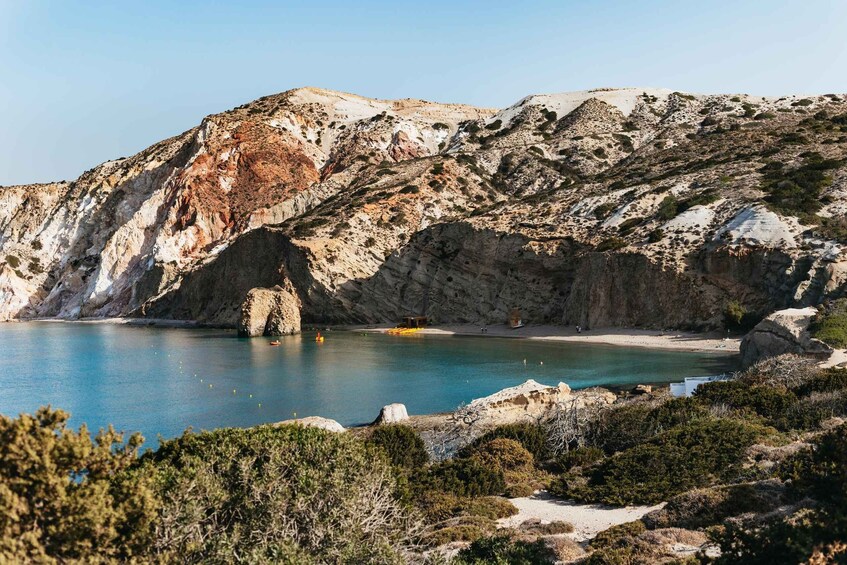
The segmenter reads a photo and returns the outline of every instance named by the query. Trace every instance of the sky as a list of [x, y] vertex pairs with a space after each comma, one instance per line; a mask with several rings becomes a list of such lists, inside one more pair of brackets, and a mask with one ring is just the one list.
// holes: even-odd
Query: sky
[[131, 155], [158, 141], [193, 127], [206, 115], [226, 110], [262, 96], [302, 86], [315, 86], [380, 98], [413, 98], [505, 108], [528, 94], [561, 92], [602, 87], [661, 87], [696, 93], [744, 93], [764, 95], [847, 93], [847, 0], [762, 1], [620, 0], [534, 2], [506, 1], [306, 1], [302, 2], [157, 0], [130, 2], [87, 0], [0, 0], [0, 186], [69, 179], [106, 160]]

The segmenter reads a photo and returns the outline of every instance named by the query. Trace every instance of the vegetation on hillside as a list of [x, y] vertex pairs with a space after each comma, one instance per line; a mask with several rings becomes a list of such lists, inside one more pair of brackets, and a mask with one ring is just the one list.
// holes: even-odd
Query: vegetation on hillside
[[[45, 408], [32, 415], [0, 419], [0, 562], [91, 562], [400, 563], [423, 560], [428, 551], [453, 541], [466, 544], [454, 559], [456, 564], [541, 563], [584, 558], [584, 563], [651, 563], [672, 558], [668, 547], [678, 544], [700, 547], [710, 543], [721, 551], [698, 555], [699, 562], [766, 563], [781, 561], [844, 562], [847, 533], [847, 370], [818, 368], [802, 358], [789, 356], [766, 361], [728, 380], [701, 385], [694, 397], [676, 399], [649, 395], [621, 399], [610, 407], [562, 406], [541, 422], [497, 427], [467, 441], [451, 458], [431, 462], [427, 445], [413, 427], [395, 424], [342, 434], [295, 426], [268, 426], [185, 434], [141, 455], [141, 436], [125, 438], [109, 429], [92, 438], [86, 429], [68, 429], [66, 413]], [[566, 522], [527, 522], [517, 527], [497, 530], [496, 520], [517, 513], [506, 497], [528, 495], [540, 488], [576, 501], [617, 505], [668, 503], [640, 520], [601, 532], [584, 548], [562, 536], [574, 528]]]

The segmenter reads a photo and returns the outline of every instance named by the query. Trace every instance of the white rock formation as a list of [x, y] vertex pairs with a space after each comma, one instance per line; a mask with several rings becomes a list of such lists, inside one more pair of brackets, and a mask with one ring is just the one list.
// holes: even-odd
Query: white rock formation
[[401, 403], [394, 403], [387, 405], [382, 408], [378, 417], [374, 423], [377, 424], [387, 424], [398, 423], [409, 419], [408, 413], [405, 405]]
[[811, 337], [808, 330], [810, 323], [817, 313], [817, 309], [812, 307], [797, 309], [788, 309], [777, 311], [760, 322], [741, 340], [741, 352], [742, 364], [746, 367], [754, 364], [759, 360], [788, 353], [816, 356], [826, 358], [832, 353], [832, 349], [824, 343]]
[[336, 433], [341, 433], [346, 431], [344, 427], [335, 420], [316, 416], [310, 416], [305, 418], [291, 419], [279, 422], [275, 425], [279, 426], [286, 425], [300, 425], [306, 427], [313, 427]]

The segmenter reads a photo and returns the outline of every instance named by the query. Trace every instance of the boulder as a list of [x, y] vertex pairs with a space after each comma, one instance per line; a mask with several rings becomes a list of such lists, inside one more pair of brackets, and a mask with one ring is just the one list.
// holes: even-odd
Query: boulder
[[409, 417], [405, 405], [401, 403], [393, 403], [383, 407], [378, 417], [373, 424], [389, 424], [401, 422], [409, 419]]
[[276, 286], [272, 288], [255, 288], [249, 291], [241, 306], [238, 328], [238, 335], [245, 337], [290, 335], [300, 333], [301, 329], [300, 309], [301, 305], [299, 297], [291, 284], [287, 280], [285, 286]]
[[635, 386], [632, 390], [632, 394], [639, 395], [652, 394], [652, 386], [650, 385], [640, 384]]
[[292, 425], [294, 424], [306, 427], [313, 427], [336, 433], [346, 432], [345, 428], [335, 420], [316, 416], [312, 416], [308, 417], [296, 419], [291, 419], [279, 422], [275, 425]]
[[827, 358], [831, 355], [833, 349], [821, 341], [811, 337], [808, 330], [812, 320], [817, 313], [817, 309], [813, 307], [798, 309], [786, 309], [775, 312], [760, 322], [742, 339], [740, 347], [742, 366], [748, 367], [763, 359], [789, 353]]

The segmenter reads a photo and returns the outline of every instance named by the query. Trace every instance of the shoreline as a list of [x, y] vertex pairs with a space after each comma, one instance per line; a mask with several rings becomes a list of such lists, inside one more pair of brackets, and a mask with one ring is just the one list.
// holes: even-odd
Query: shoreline
[[[512, 329], [504, 325], [485, 326], [486, 332], [481, 331], [481, 326], [469, 324], [447, 324], [439, 326], [423, 328], [415, 333], [422, 335], [492, 337], [600, 345], [694, 352], [706, 352], [726, 354], [739, 354], [741, 338], [737, 337], [727, 337], [718, 332], [707, 333], [621, 328], [597, 328], [577, 333], [573, 327], [546, 325], [528, 325], [518, 329]], [[333, 326], [335, 330], [358, 331], [374, 333], [385, 333], [394, 326], [385, 325], [371, 326]]]
[[[613, 327], [592, 329], [577, 333], [574, 327], [550, 325], [532, 324], [514, 330], [504, 325], [481, 326], [473, 324], [446, 324], [419, 329], [415, 335], [487, 337], [604, 345], [619, 347], [633, 347], [650, 349], [728, 354], [739, 354], [741, 337], [727, 337], [719, 332], [700, 333], [679, 331]], [[34, 322], [84, 324], [111, 324], [138, 327], [153, 327], [203, 329], [234, 329], [227, 326], [205, 324], [191, 320], [153, 319], [143, 318], [89, 318], [72, 320], [56, 318], [39, 318], [23, 320], [9, 320], [10, 324]], [[384, 334], [396, 326], [389, 324], [359, 325], [326, 325], [327, 329], [335, 331], [355, 331]], [[308, 327], [318, 327], [316, 323]]]

